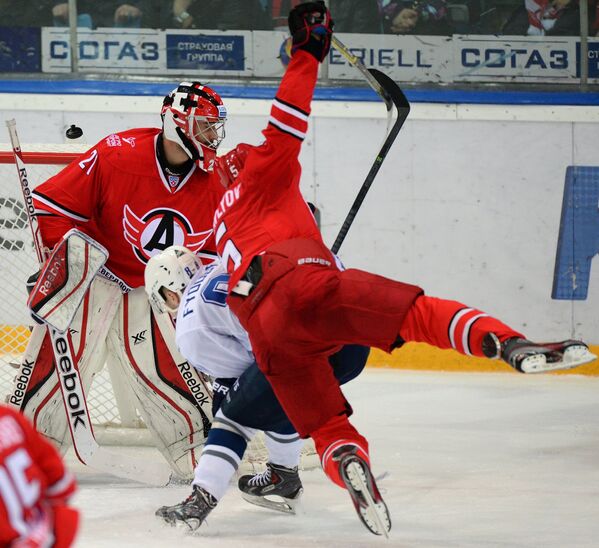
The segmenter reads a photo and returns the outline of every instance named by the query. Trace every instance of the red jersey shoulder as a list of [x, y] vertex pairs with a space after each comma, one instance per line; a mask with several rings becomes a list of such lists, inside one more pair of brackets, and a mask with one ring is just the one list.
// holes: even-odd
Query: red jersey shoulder
[[161, 130], [157, 128], [137, 128], [109, 135], [97, 143], [94, 149], [103, 165], [110, 165], [121, 172], [133, 174], [148, 175], [148, 169], [156, 165], [155, 141]]

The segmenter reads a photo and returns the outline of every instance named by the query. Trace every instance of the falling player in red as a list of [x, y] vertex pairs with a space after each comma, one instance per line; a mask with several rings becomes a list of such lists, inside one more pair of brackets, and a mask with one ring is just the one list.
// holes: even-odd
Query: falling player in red
[[72, 545], [77, 530], [79, 513], [68, 505], [68, 501], [77, 488], [74, 476], [66, 470], [55, 447], [39, 435], [24, 416], [8, 406], [0, 405], [0, 546], [10, 546], [26, 548], [40, 548], [44, 547], [65, 548]]
[[391, 526], [389, 515], [371, 474], [366, 440], [348, 421], [351, 410], [326, 359], [344, 344], [359, 344], [389, 351], [409, 341], [423, 342], [442, 348], [451, 348], [468, 355], [502, 358], [520, 370], [552, 362], [552, 367], [569, 367], [593, 358], [584, 344], [574, 340], [542, 346], [523, 340], [522, 335], [493, 317], [457, 302], [423, 296], [423, 289], [355, 269], [339, 271], [299, 190], [300, 168], [298, 156], [306, 131], [318, 66], [328, 53], [332, 29], [329, 14], [323, 2], [308, 2], [292, 10], [289, 19], [294, 54], [274, 100], [263, 145], [251, 149], [236, 184], [227, 190], [215, 214], [214, 225], [218, 251], [231, 274], [228, 303], [248, 332], [258, 365], [267, 377], [285, 411], [302, 437], [313, 437], [325, 472], [335, 483], [348, 489], [359, 515], [366, 527], [375, 534], [387, 534]]
[[[161, 114], [163, 127], [130, 130], [108, 136], [60, 172], [34, 189], [33, 200], [44, 244], [50, 248], [71, 228], [76, 227], [103, 245], [110, 253], [100, 277], [95, 279], [68, 334], [86, 393], [94, 377], [106, 362], [118, 401], [134, 403], [154, 437], [156, 443], [177, 476], [191, 478], [197, 460], [196, 448], [202, 444], [210, 426], [210, 395], [201, 378], [189, 367], [185, 373], [177, 368], [186, 362], [177, 351], [172, 322], [152, 313], [143, 286], [145, 265], [151, 256], [173, 245], [184, 245], [195, 253], [214, 256], [216, 251], [212, 230], [212, 216], [225, 190], [218, 167], [217, 149], [223, 138], [227, 111], [220, 97], [212, 89], [197, 82], [183, 82], [164, 98]], [[56, 378], [52, 373], [52, 352], [48, 337], [42, 343], [33, 335], [18, 378], [29, 380], [27, 388], [16, 387], [9, 400], [34, 421], [34, 426], [62, 447], [68, 442], [66, 420]]]

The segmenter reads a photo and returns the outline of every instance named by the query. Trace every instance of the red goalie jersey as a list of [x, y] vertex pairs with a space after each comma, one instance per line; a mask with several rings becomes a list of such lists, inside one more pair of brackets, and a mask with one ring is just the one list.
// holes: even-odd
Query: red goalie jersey
[[75, 536], [78, 522], [78, 512], [67, 506], [66, 500], [75, 492], [76, 485], [74, 476], [66, 471], [59, 455], [55, 448], [33, 429], [25, 417], [11, 408], [0, 404], [0, 546], [9, 546], [15, 548], [37, 548], [46, 547], [63, 548], [71, 545]]
[[85, 154], [33, 191], [34, 203], [45, 245], [51, 248], [68, 229], [75, 226], [105, 246], [110, 253], [106, 267], [124, 289], [143, 286], [143, 274], [145, 265], [150, 256], [172, 245], [183, 245], [195, 253], [202, 249], [215, 253], [215, 246], [212, 231], [212, 216], [225, 189], [217, 172], [207, 173], [194, 166], [185, 177], [166, 176], [159, 164], [156, 149], [160, 130], [155, 128], [131, 130], [108, 136]]

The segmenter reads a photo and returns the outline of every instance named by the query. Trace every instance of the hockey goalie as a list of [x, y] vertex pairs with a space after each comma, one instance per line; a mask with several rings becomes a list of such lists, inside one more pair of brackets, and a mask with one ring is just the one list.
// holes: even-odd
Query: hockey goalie
[[[171, 319], [153, 314], [143, 287], [145, 265], [151, 256], [172, 245], [184, 245], [201, 257], [214, 255], [215, 245], [212, 233], [212, 216], [225, 189], [216, 154], [224, 135], [226, 111], [221, 99], [213, 90], [196, 82], [183, 82], [164, 99], [161, 114], [163, 127], [134, 129], [108, 136], [56, 175], [33, 190], [33, 200], [44, 245], [51, 250], [69, 230], [76, 228], [108, 250], [108, 259], [86, 293], [66, 334], [75, 364], [80, 374], [84, 392], [88, 393], [95, 375], [106, 366], [113, 384], [128, 395], [151, 433], [157, 446], [177, 476], [190, 479], [211, 424], [211, 397], [203, 380], [177, 352]], [[55, 442], [63, 452], [71, 442], [61, 394], [55, 372], [55, 359], [46, 326], [37, 326], [34, 330], [17, 376], [20, 380], [8, 400], [32, 420], [37, 430]]]

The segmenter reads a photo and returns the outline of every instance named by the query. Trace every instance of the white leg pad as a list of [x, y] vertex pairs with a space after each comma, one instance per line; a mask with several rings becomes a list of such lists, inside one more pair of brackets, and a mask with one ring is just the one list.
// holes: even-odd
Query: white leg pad
[[[79, 369], [85, 394], [89, 392], [94, 377], [103, 367], [106, 354], [105, 340], [111, 322], [117, 310], [121, 294], [116, 284], [100, 278], [96, 278], [78, 311], [71, 325], [68, 336], [73, 350], [73, 356]], [[21, 407], [25, 415], [31, 419], [37, 430], [55, 442], [63, 454], [71, 444], [65, 412], [57, 377], [53, 365], [53, 354], [48, 334], [38, 351], [34, 355], [35, 337], [31, 339], [25, 355], [35, 362], [34, 370], [37, 379], [36, 383], [30, 381], [28, 389], [29, 393], [26, 403]]]
[[171, 351], [174, 345], [174, 328], [170, 322], [161, 324], [162, 332], [155, 320], [143, 288], [139, 288], [124, 296], [118, 318], [109, 334], [109, 360], [113, 360], [113, 381], [117, 383], [118, 371], [123, 381], [128, 384], [134, 395], [137, 409], [154, 438], [155, 443], [175, 473], [181, 478], [191, 479], [211, 423], [211, 396], [206, 385], [199, 375], [177, 352], [174, 357]]

